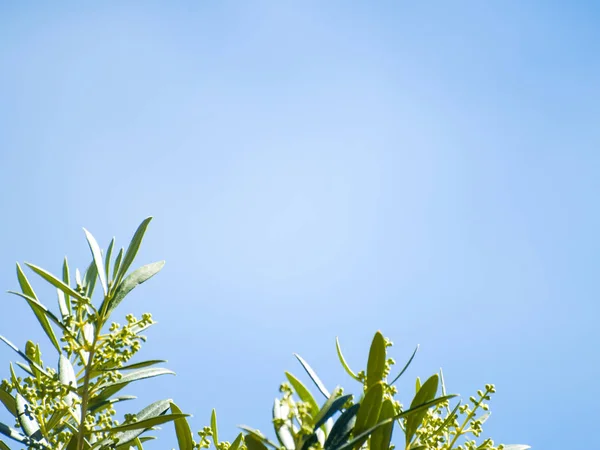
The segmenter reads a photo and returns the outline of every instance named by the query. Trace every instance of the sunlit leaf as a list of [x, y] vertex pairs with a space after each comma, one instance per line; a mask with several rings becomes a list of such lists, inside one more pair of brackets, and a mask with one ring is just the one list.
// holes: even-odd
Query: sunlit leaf
[[125, 253], [115, 278], [115, 282], [113, 286], [114, 289], [118, 289], [121, 282], [134, 260], [142, 241], [147, 228], [153, 217], [148, 217], [138, 227]]
[[410, 358], [398, 375], [391, 381], [390, 385], [394, 384], [405, 372], [408, 368], [412, 362], [418, 351], [419, 347], [418, 344]]
[[[394, 424], [393, 421], [375, 430], [370, 437], [370, 450], [389, 450], [391, 442]], [[396, 412], [392, 400], [386, 398], [383, 402], [377, 422], [382, 422], [395, 416]]]
[[133, 272], [122, 281], [112, 297], [107, 302], [105, 306], [104, 301], [101, 309], [105, 317], [108, 317], [111, 313], [134, 288], [150, 279], [151, 278], [162, 269], [165, 263], [164, 261], [159, 261], [141, 267]]
[[360, 409], [360, 404], [356, 403], [343, 412], [339, 418], [335, 422], [331, 430], [327, 439], [326, 439], [324, 447], [326, 450], [338, 447], [339, 446], [346, 442], [352, 431], [356, 420], [356, 416]]
[[[381, 410], [383, 400], [384, 390], [383, 382], [381, 381], [371, 386], [367, 391], [364, 398], [361, 403], [361, 407], [357, 414], [355, 426], [353, 432], [355, 434], [359, 434], [372, 427], [378, 422]], [[360, 447], [361, 443], [359, 442], [355, 447]]]
[[[437, 392], [439, 381], [439, 374], [435, 374], [427, 380], [422, 385], [411, 402], [411, 408], [428, 402], [434, 399]], [[421, 424], [426, 413], [426, 409], [411, 416], [406, 419], [405, 438], [406, 436], [406, 446], [408, 446], [412, 440], [418, 428]]]
[[85, 298], [76, 291], [62, 281], [57, 278], [53, 275], [45, 270], [34, 265], [29, 263], [24, 263], [37, 274], [51, 284], [62, 291], [66, 294], [71, 296], [81, 301], [86, 302]]
[[295, 376], [288, 372], [285, 372], [286, 377], [302, 401], [310, 405], [311, 415], [313, 417], [317, 415], [319, 411], [319, 407], [314, 398], [310, 392]]
[[366, 384], [368, 388], [383, 380], [387, 360], [386, 353], [386, 346], [385, 339], [381, 332], [378, 331], [374, 337], [370, 348], [367, 369], [367, 380]]
[[348, 374], [350, 376], [355, 380], [360, 382], [360, 380], [357, 375], [353, 372], [347, 363], [343, 355], [339, 341], [339, 340], [336, 336], [336, 347], [338, 358], [344, 369]]
[[39, 301], [28, 280], [18, 263], [16, 265], [17, 273], [17, 277], [22, 291], [26, 300], [44, 331], [52, 343], [59, 353], [61, 352], [61, 347], [45, 313], [44, 313], [31, 302], [33, 301], [39, 304]]
[[89, 231], [84, 228], [84, 232], [93, 257], [93, 259], [96, 269], [97, 274], [100, 280], [104, 295], [106, 296], [108, 292], [107, 279], [106, 277], [104, 263], [102, 257], [102, 253], [100, 248], [95, 238]]
[[[174, 425], [179, 448], [181, 450], [192, 449], [194, 444], [192, 432], [185, 416], [174, 420]], [[184, 414], [179, 407], [173, 403], [170, 404], [171, 413], [176, 414]]]
[[315, 384], [321, 393], [327, 398], [329, 398], [330, 394], [326, 388], [323, 383], [319, 378], [316, 373], [304, 359], [299, 355], [294, 353], [294, 355], [299, 361], [311, 379]]

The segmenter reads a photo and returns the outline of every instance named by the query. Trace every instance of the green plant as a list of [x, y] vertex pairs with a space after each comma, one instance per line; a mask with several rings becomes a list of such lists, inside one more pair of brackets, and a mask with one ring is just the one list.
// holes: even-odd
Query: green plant
[[[10, 365], [10, 376], [0, 384], [0, 401], [15, 418], [14, 428], [0, 422], [0, 433], [30, 449], [87, 450], [143, 448], [143, 443], [154, 438], [146, 434], [162, 423], [174, 422], [179, 450], [207, 449], [212, 445], [218, 450], [393, 450], [392, 435], [395, 428], [402, 430], [403, 438], [399, 443], [405, 450], [526, 450], [526, 445], [495, 445], [491, 439], [476, 440], [481, 436], [483, 423], [489, 416], [487, 403], [495, 390], [493, 385], [487, 385], [464, 405], [446, 391], [442, 372], [431, 375], [423, 384], [417, 377], [415, 393], [408, 407], [404, 407], [397, 398], [396, 382], [405, 372], [415, 357], [417, 349], [395, 377], [387, 381], [396, 362], [387, 355], [392, 343], [379, 332], [375, 334], [368, 355], [366, 369], [355, 374], [344, 358], [338, 340], [336, 344], [338, 358], [345, 371], [358, 384], [360, 396], [356, 399], [338, 386], [330, 392], [302, 356], [296, 357], [324, 399], [320, 404], [298, 377], [286, 372], [287, 381], [280, 386], [281, 397], [276, 400], [271, 414], [276, 441], [245, 425], [232, 443], [219, 440], [216, 413], [213, 409], [209, 426], [203, 427], [195, 441], [185, 414], [170, 400], [156, 401], [135, 414], [125, 414], [122, 423], [116, 419], [116, 405], [134, 397], [120, 394], [127, 385], [137, 381], [174, 372], [154, 366], [163, 360], [130, 362], [146, 339], [142, 333], [153, 324], [151, 315], [146, 313], [139, 319], [130, 314], [125, 316], [126, 324], [122, 326], [110, 320], [115, 309], [132, 290], [159, 272], [165, 262], [148, 264], [129, 273], [151, 218], [147, 218], [139, 226], [126, 250], [122, 248], [113, 259], [114, 238], [103, 255], [93, 235], [84, 229], [93, 260], [82, 275], [75, 269], [74, 284], [66, 258], [60, 278], [32, 264], [26, 266], [56, 289], [59, 314], [54, 313], [40, 302], [21, 266], [16, 264], [20, 292], [10, 292], [26, 301], [57, 354], [57, 364], [54, 368], [44, 363], [39, 345], [27, 340], [23, 352], [4, 337], [0, 338], [24, 360]], [[95, 291], [101, 290], [99, 303], [91, 301]], [[8, 444], [0, 439], [0, 450], [10, 450]]]
[[[62, 276], [58, 277], [32, 264], [26, 264], [34, 273], [56, 288], [59, 314], [54, 313], [40, 301], [21, 266], [17, 263], [17, 274], [20, 290], [12, 293], [27, 302], [57, 354], [52, 359], [58, 361], [54, 368], [44, 363], [39, 345], [27, 341], [24, 352], [1, 335], [0, 339], [14, 350], [23, 360], [10, 365], [10, 376], [0, 385], [0, 400], [15, 419], [14, 428], [0, 423], [0, 433], [30, 449], [76, 450], [113, 448], [128, 449], [130, 444], [143, 448], [141, 443], [153, 437], [143, 435], [161, 423], [174, 421], [179, 427], [186, 417], [171, 400], [158, 400], [135, 414], [125, 414], [123, 423], [115, 419], [115, 405], [135, 397], [120, 394], [123, 388], [136, 381], [172, 373], [168, 369], [152, 367], [164, 361], [155, 360], [129, 363], [146, 339], [142, 333], [153, 324], [151, 314], [144, 314], [139, 319], [130, 314], [125, 317], [126, 322], [123, 326], [110, 320], [115, 309], [134, 288], [154, 276], [165, 265], [162, 261], [146, 265], [128, 273], [137, 253], [151, 217], [141, 223], [126, 250], [122, 248], [113, 259], [114, 238], [103, 255], [93, 236], [84, 229], [93, 260], [82, 275], [76, 269], [74, 284], [66, 257], [63, 264]], [[94, 303], [92, 299], [94, 292], [100, 290], [101, 302]], [[0, 449], [9, 449], [8, 445], [0, 440]]]
[[[387, 354], [387, 350], [393, 343], [377, 331], [370, 347], [366, 370], [355, 373], [344, 359], [339, 343], [336, 339], [337, 354], [342, 367], [352, 379], [360, 384], [360, 395], [356, 402], [351, 394], [344, 395], [342, 387], [336, 387], [331, 394], [316, 373], [302, 357], [295, 355], [311, 380], [325, 399], [321, 406], [306, 386], [293, 374], [286, 372], [287, 381], [280, 386], [281, 397], [275, 400], [272, 415], [276, 441], [272, 441], [259, 431], [246, 426], [241, 427], [244, 432], [232, 444], [219, 442], [216, 437], [213, 442], [218, 450], [238, 450], [241, 441], [245, 442], [248, 450], [359, 450], [390, 450], [396, 447], [392, 443], [393, 429], [398, 426], [404, 435], [398, 444], [407, 450], [522, 450], [529, 449], [527, 445], [497, 445], [489, 438], [477, 441], [482, 432], [482, 426], [489, 416], [487, 401], [495, 391], [494, 385], [486, 385], [484, 391], [479, 390], [476, 397], [469, 397], [469, 403], [450, 406], [456, 395], [447, 395], [442, 372], [431, 375], [423, 384], [417, 377], [415, 394], [407, 409], [396, 399], [398, 391], [395, 384], [404, 373], [416, 355], [417, 348], [401, 371], [389, 382], [388, 377], [395, 363]], [[217, 436], [216, 415], [214, 410], [210, 425], [199, 434], [203, 436]], [[203, 438], [202, 447], [210, 447], [210, 441]]]

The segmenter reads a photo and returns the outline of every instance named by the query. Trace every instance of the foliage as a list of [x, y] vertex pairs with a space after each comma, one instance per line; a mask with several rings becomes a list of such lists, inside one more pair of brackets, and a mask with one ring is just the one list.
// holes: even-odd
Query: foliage
[[[392, 343], [378, 331], [373, 338], [365, 370], [355, 373], [344, 358], [340, 344], [336, 341], [338, 359], [349, 377], [358, 383], [360, 395], [356, 399], [338, 386], [331, 393], [307, 362], [300, 355], [295, 356], [324, 399], [320, 404], [299, 378], [289, 372], [271, 411], [275, 442], [253, 428], [244, 426], [233, 442], [219, 440], [216, 413], [213, 409], [209, 426], [203, 427], [195, 441], [185, 414], [170, 400], [158, 400], [135, 414], [125, 414], [122, 422], [115, 419], [117, 404], [135, 397], [119, 394], [128, 385], [139, 380], [174, 373], [166, 369], [153, 367], [165, 361], [158, 360], [130, 362], [146, 339], [142, 333], [153, 324], [151, 314], [144, 314], [139, 319], [130, 314], [125, 317], [127, 324], [121, 325], [110, 320], [115, 309], [132, 290], [159, 272], [165, 262], [148, 264], [129, 273], [151, 218], [139, 226], [126, 250], [122, 249], [112, 258], [115, 242], [113, 238], [104, 254], [91, 234], [84, 229], [93, 260], [82, 275], [75, 269], [75, 284], [65, 257], [61, 278], [31, 264], [26, 264], [32, 271], [56, 289], [59, 315], [55, 314], [40, 302], [21, 266], [17, 263], [17, 276], [21, 291], [11, 293], [27, 302], [58, 355], [56, 369], [43, 363], [39, 345], [28, 341], [23, 352], [4, 337], [0, 338], [23, 359], [10, 366], [10, 376], [0, 385], [0, 401], [15, 418], [14, 428], [0, 423], [0, 433], [30, 449], [86, 450], [143, 448], [143, 443], [154, 438], [146, 433], [167, 422], [174, 423], [179, 449], [186, 450], [214, 447], [220, 450], [393, 450], [392, 435], [396, 427], [404, 434], [398, 444], [409, 450], [523, 450], [530, 447], [522, 445], [497, 445], [489, 438], [478, 441], [482, 433], [482, 426], [489, 416], [488, 402], [495, 390], [493, 385], [487, 385], [465, 404], [447, 394], [442, 373], [434, 374], [422, 383], [417, 377], [414, 396], [406, 408], [397, 398], [396, 383], [414, 359], [417, 349], [395, 377], [387, 381], [396, 362], [387, 355]], [[101, 292], [99, 305], [91, 301], [95, 290]], [[0, 441], [0, 450], [10, 449], [6, 442]]]

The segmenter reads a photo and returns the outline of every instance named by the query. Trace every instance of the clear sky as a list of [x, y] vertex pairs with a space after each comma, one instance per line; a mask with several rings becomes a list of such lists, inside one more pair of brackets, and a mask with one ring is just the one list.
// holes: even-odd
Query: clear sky
[[[371, 337], [378, 328], [395, 341], [394, 356], [403, 363], [418, 342], [422, 348], [402, 387], [443, 367], [450, 390], [468, 396], [490, 381], [497, 386], [487, 430], [498, 442], [530, 444], [538, 449], [591, 448], [597, 426], [600, 366], [599, 296], [600, 220], [600, 4], [594, 2], [506, 1], [411, 2], [405, 1], [235, 1], [209, 2], [33, 2], [0, 2], [0, 168], [1, 204], [0, 289], [16, 288], [15, 261], [31, 261], [57, 273], [64, 254], [82, 268], [89, 260], [82, 227], [87, 227], [105, 246], [113, 235], [125, 246], [141, 219], [154, 215], [138, 264], [166, 258], [165, 270], [119, 307], [118, 314], [151, 312], [158, 323], [140, 357], [166, 358], [178, 377], [152, 380], [133, 389], [144, 402], [171, 397], [193, 415], [194, 430], [208, 423], [211, 408], [217, 407], [222, 437], [233, 439], [237, 424], [246, 423], [269, 432], [270, 408], [285, 369], [302, 373], [291, 352], [303, 354], [330, 388], [340, 382], [352, 386], [337, 362], [334, 338], [338, 335], [353, 366], [363, 366]], [[32, 335], [42, 339], [28, 307], [17, 299], [4, 294], [0, 332], [21, 346]], [[151, 450], [175, 445], [169, 425]], [[0, 350], [3, 378], [14, 355], [4, 346]], [[53, 294], [42, 300], [55, 306]], [[46, 345], [49, 364], [54, 357]]]

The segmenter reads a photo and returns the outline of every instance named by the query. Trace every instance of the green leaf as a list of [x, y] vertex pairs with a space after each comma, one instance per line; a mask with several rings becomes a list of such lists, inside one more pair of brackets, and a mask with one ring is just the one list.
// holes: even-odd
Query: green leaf
[[[416, 394], [411, 403], [411, 408], [415, 407], [418, 405], [426, 403], [434, 399], [437, 392], [439, 381], [439, 374], [435, 374], [425, 381]], [[421, 424], [426, 414], [426, 410], [422, 410], [406, 419], [405, 435], [406, 439], [406, 447], [410, 444], [418, 428]]]
[[[108, 442], [113, 439], [117, 441], [118, 445], [122, 445], [132, 441], [141, 435], [147, 429], [135, 429], [131, 430], [122, 430], [117, 432], [109, 439], [105, 439], [93, 445], [93, 449], [105, 449]], [[145, 420], [160, 416], [166, 413], [170, 408], [172, 401], [170, 400], [163, 400], [155, 402], [140, 411], [136, 415], [139, 423]], [[176, 420], [176, 418], [171, 416], [171, 420]]]
[[243, 435], [241, 432], [232, 443], [230, 447], [229, 446], [229, 450], [237, 450], [239, 449], [243, 439]]
[[108, 246], [105, 258], [105, 265], [104, 269], [106, 278], [110, 285], [111, 275], [110, 270], [110, 266], [113, 248], [114, 248], [115, 241], [115, 237], [114, 236]]
[[123, 366], [103, 369], [93, 370], [91, 374], [96, 374], [104, 372], [113, 371], [122, 371], [129, 370], [138, 369], [162, 363], [166, 363], [166, 360], [148, 360]]
[[[26, 299], [30, 307], [33, 311], [42, 328], [52, 343], [59, 353], [61, 352], [61, 348], [56, 336], [45, 314], [33, 305], [32, 306], [31, 300]], [[39, 304], [39, 301], [28, 280], [18, 263], [16, 265], [18, 280], [23, 294], [29, 297]]]
[[370, 348], [367, 369], [367, 380], [366, 384], [368, 388], [383, 380], [387, 360], [386, 353], [386, 346], [385, 339], [381, 332], [378, 331], [374, 337]]
[[[353, 432], [355, 434], [359, 434], [375, 425], [378, 422], [382, 406], [384, 391], [384, 383], [380, 381], [373, 385], [367, 390], [364, 398], [361, 403], [361, 407], [356, 416], [356, 423]], [[361, 447], [362, 443], [357, 443], [355, 448]]]
[[98, 271], [96, 267], [95, 262], [92, 260], [88, 266], [84, 274], [83, 286], [84, 288], [84, 295], [88, 298], [92, 298], [98, 276]]
[[390, 384], [391, 385], [395, 383], [404, 373], [408, 368], [412, 362], [419, 348], [418, 344], [412, 355], [401, 371], [393, 380]]
[[2, 441], [0, 439], [0, 450], [11, 450], [9, 446]]
[[96, 269], [97, 274], [100, 280], [100, 281], [105, 297], [108, 293], [108, 289], [106, 276], [105, 271], [104, 263], [102, 257], [102, 253], [100, 248], [96, 240], [90, 232], [84, 228], [84, 232], [93, 257], [93, 259]]
[[15, 403], [15, 398], [0, 385], [0, 401], [12, 415], [16, 417], [17, 413]]
[[360, 404], [356, 403], [343, 412], [334, 424], [325, 442], [324, 447], [327, 450], [343, 444], [348, 439], [356, 421], [356, 416], [360, 409]]
[[421, 382], [420, 377], [418, 377], [416, 378], [415, 387], [415, 391], [417, 394], [421, 388]]
[[[69, 359], [62, 354], [59, 355], [59, 380], [61, 384], [70, 387], [76, 391], [78, 386], [74, 369]], [[76, 399], [78, 399], [78, 395], [74, 391], [69, 391], [65, 398], [65, 401], [70, 408]], [[81, 408], [79, 404], [77, 404], [73, 411], [74, 416], [79, 419], [77, 423], [80, 424]]]
[[299, 361], [311, 379], [315, 384], [319, 390], [326, 398], [330, 398], [330, 394], [324, 385], [315, 372], [305, 360], [298, 354], [294, 353], [294, 355]]
[[61, 314], [62, 320], [65, 321], [70, 315], [69, 309], [67, 304], [66, 301], [66, 297], [64, 293], [60, 290], [56, 289], [57, 292], [59, 309]]
[[337, 412], [341, 410], [346, 403], [352, 398], [352, 395], [337, 396], [331, 395], [314, 419], [315, 420], [314, 431], [321, 427], [331, 417]]
[[44, 369], [36, 363], [23, 352], [14, 345], [14, 344], [4, 337], [0, 335], [0, 340], [1, 340], [12, 349], [17, 353], [31, 365], [41, 372], [47, 376], [48, 376]]
[[357, 375], [353, 372], [347, 363], [343, 355], [339, 341], [339, 340], [336, 336], [336, 347], [338, 358], [344, 369], [348, 374], [350, 376], [355, 380], [360, 382], [360, 380]]
[[246, 446], [248, 450], [267, 450], [266, 446], [258, 437], [253, 434], [248, 434], [244, 439]]
[[[187, 420], [185, 417], [174, 419], [174, 425], [179, 448], [181, 450], [192, 449], [194, 444], [193, 435]], [[170, 406], [172, 414], [183, 414], [178, 406], [171, 402]]]
[[18, 393], [15, 398], [15, 403], [17, 411], [17, 417], [20, 425], [26, 436], [36, 441], [46, 445], [47, 441], [42, 436], [39, 425], [34, 415], [28, 402]]
[[148, 217], [138, 227], [125, 253], [117, 273], [113, 287], [115, 290], [119, 288], [120, 283], [133, 262], [138, 251], [147, 228], [153, 217]]
[[211, 415], [211, 426], [213, 441], [216, 449], [217, 448], [218, 449], [219, 444], [218, 433], [217, 422], [216, 411], [217, 410], [213, 409]]
[[[65, 257], [63, 262], [62, 275], [63, 283], [68, 286], [70, 285], [70, 278], [68, 262], [67, 257]], [[70, 296], [61, 289], [58, 289], [65, 294], [65, 302], [69, 312], [69, 315], [72, 314]]]
[[114, 433], [138, 430], [146, 430], [158, 425], [162, 424], [179, 419], [184, 418], [190, 416], [187, 414], [163, 414], [158, 416], [149, 418], [147, 419], [139, 420], [139, 416], [137, 421], [133, 423], [130, 423], [106, 429], [99, 430], [99, 431], [109, 433]]
[[14, 440], [23, 444], [28, 445], [31, 441], [31, 440], [16, 430], [0, 422], [0, 432], [6, 436]]
[[[375, 430], [370, 437], [370, 450], [389, 450], [391, 442], [394, 424], [393, 421]], [[378, 423], [394, 417], [396, 413], [392, 400], [386, 398], [383, 402], [379, 416]]]
[[129, 395], [121, 396], [108, 399], [98, 402], [94, 403], [93, 408], [91, 405], [88, 411], [93, 412], [100, 411], [116, 403], [124, 401], [133, 400], [137, 398], [137, 397]]
[[150, 279], [163, 268], [165, 261], [160, 261], [140, 267], [129, 275], [119, 286], [110, 300], [105, 299], [107, 302], [105, 307], [104, 303], [101, 307], [101, 311], [104, 311], [104, 317], [108, 317], [111, 313], [134, 288]]
[[120, 379], [113, 381], [107, 382], [100, 387], [102, 389], [118, 386], [126, 385], [132, 382], [140, 380], [168, 374], [174, 375], [175, 373], [170, 370], [162, 368], [148, 368], [139, 370], [123, 375]]
[[[15, 295], [20, 297], [26, 300], [31, 308], [36, 312], [36, 317], [38, 314], [46, 319], [46, 323], [50, 326], [48, 319], [49, 319], [53, 322], [66, 333], [68, 334], [71, 332], [65, 326], [60, 319], [53, 314], [47, 307], [42, 304], [35, 298], [25, 294], [19, 292], [13, 291], [8, 291], [9, 294]], [[55, 346], [60, 353], [61, 351], [60, 346], [57, 341]], [[54, 334], [50, 327], [51, 332]], [[55, 340], [57, 338], [54, 335]]]
[[[411, 417], [436, 405], [455, 397], [455, 395], [451, 395], [447, 396], [444, 396], [402, 412], [389, 419], [380, 422], [371, 428], [355, 436], [349, 441], [337, 447], [332, 448], [336, 450], [347, 450], [353, 447], [359, 442], [364, 440], [364, 438], [369, 436], [377, 429], [390, 423], [402, 418]], [[325, 446], [326, 450], [332, 449], [329, 447]]]
[[71, 296], [81, 301], [85, 302], [86, 300], [83, 296], [70, 287], [50, 273], [45, 270], [34, 265], [29, 263], [24, 263], [37, 274], [51, 284], [62, 291], [66, 294]]
[[[124, 252], [124, 248], [121, 248], [117, 254], [114, 265], [113, 272], [113, 282], [116, 282], [116, 277], [120, 267]], [[114, 285], [117, 283], [113, 283], [113, 287], [114, 289]]]
[[289, 408], [287, 404], [284, 405], [277, 397], [274, 402], [272, 414], [273, 416], [273, 423], [277, 437], [282, 446], [289, 450], [294, 450], [295, 448], [294, 438], [290, 429], [288, 416], [289, 412]]
[[267, 438], [259, 431], [250, 427], [244, 425], [240, 425], [239, 428], [249, 433], [245, 439], [247, 444], [248, 437], [251, 436], [257, 439], [262, 443], [270, 446], [275, 449], [279, 450], [279, 446], [271, 441]]
[[312, 417], [314, 417], [318, 414], [319, 410], [319, 406], [310, 392], [298, 379], [289, 372], [285, 372], [286, 377], [296, 392], [299, 398], [310, 406], [310, 412]]

